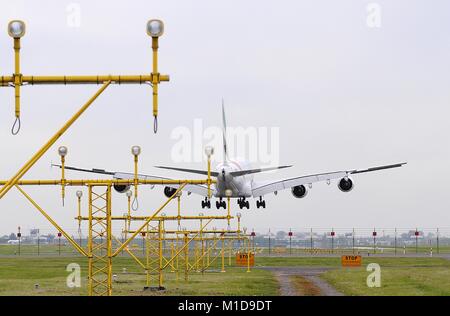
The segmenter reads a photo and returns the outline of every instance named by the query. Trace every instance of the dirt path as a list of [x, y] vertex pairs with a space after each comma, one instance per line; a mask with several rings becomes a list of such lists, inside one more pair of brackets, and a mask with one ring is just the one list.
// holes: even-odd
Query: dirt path
[[306, 267], [262, 267], [262, 269], [268, 270], [273, 272], [279, 283], [280, 287], [280, 295], [285, 296], [342, 296], [343, 294], [335, 290], [332, 286], [322, 279], [321, 280], [320, 275], [330, 269], [328, 268]]

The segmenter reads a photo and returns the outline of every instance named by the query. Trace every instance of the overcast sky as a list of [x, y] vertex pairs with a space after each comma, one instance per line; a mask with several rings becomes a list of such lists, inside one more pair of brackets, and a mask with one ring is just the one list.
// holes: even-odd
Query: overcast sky
[[[406, 161], [408, 165], [403, 168], [355, 176], [356, 187], [347, 195], [339, 191], [335, 184], [316, 184], [305, 199], [295, 199], [288, 190], [267, 196], [265, 210], [256, 209], [253, 200], [251, 210], [242, 210], [245, 226], [260, 231], [309, 227], [450, 227], [450, 206], [448, 189], [450, 149], [448, 145], [450, 104], [450, 26], [448, 1], [374, 1], [382, 15], [371, 18], [370, 1], [261, 1], [186, 1], [0, 1], [0, 75], [10, 75], [13, 71], [12, 40], [5, 31], [10, 19], [23, 19], [27, 24], [27, 32], [22, 41], [22, 73], [28, 75], [113, 74], [143, 74], [151, 72], [151, 41], [145, 32], [146, 20], [160, 17], [165, 23], [165, 33], [160, 42], [160, 72], [171, 75], [171, 81], [160, 85], [160, 113], [158, 134], [153, 134], [151, 91], [148, 85], [111, 86], [55, 145], [40, 160], [24, 178], [31, 179], [60, 178], [59, 170], [50, 168], [50, 162], [58, 162], [57, 146], [68, 146], [67, 164], [88, 168], [102, 168], [114, 171], [133, 171], [130, 146], [137, 144], [142, 147], [140, 172], [183, 179], [190, 176], [153, 168], [156, 164], [193, 168], [205, 168], [205, 164], [197, 161], [176, 163], [171, 153], [177, 141], [171, 137], [176, 129], [182, 127], [193, 130], [195, 119], [201, 119], [205, 128], [221, 124], [221, 98], [225, 98], [228, 124], [233, 127], [279, 128], [279, 164], [294, 164], [293, 168], [274, 173], [257, 175], [256, 180], [277, 179], [321, 172], [361, 168]], [[12, 136], [9, 132], [14, 119], [13, 88], [0, 88], [0, 178], [9, 179], [99, 87], [95, 86], [31, 86], [22, 88], [22, 128], [18, 136]], [[53, 232], [48, 223], [14, 188], [0, 202], [0, 233], [13, 232], [19, 224], [25, 229], [36, 227]], [[27, 192], [60, 223], [70, 231], [76, 230], [76, 188], [67, 188], [66, 206], [61, 208], [60, 187], [27, 188]], [[148, 214], [165, 200], [162, 190], [141, 187], [139, 214]], [[182, 201], [188, 214], [200, 213], [200, 197], [192, 195]], [[124, 213], [125, 197], [116, 194], [113, 201], [116, 214]], [[90, 176], [71, 172], [69, 178], [85, 178]], [[204, 152], [201, 143], [193, 151]], [[174, 204], [165, 213], [174, 214]]]

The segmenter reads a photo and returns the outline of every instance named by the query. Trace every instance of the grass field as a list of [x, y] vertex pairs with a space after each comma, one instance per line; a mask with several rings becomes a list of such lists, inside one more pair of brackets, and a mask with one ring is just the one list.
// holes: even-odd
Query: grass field
[[[201, 273], [194, 272], [189, 275], [189, 282], [185, 282], [181, 273], [177, 282], [174, 273], [168, 272], [164, 274], [166, 291], [162, 292], [143, 291], [145, 276], [142, 270], [129, 257], [118, 257], [114, 259], [113, 272], [119, 278], [113, 285], [113, 295], [279, 295], [279, 285], [272, 272], [257, 268], [262, 266], [283, 267], [324, 267], [331, 268], [320, 276], [345, 295], [450, 295], [450, 261], [442, 258], [400, 258], [364, 257], [362, 268], [341, 268], [339, 257], [257, 257], [255, 269], [248, 274], [244, 268], [226, 266], [227, 272], [222, 274], [218, 271]], [[87, 265], [86, 259], [67, 255], [63, 256], [41, 257], [33, 256], [8, 256], [0, 257], [0, 295], [87, 295], [86, 283]], [[69, 289], [66, 285], [66, 277], [70, 274], [66, 270], [66, 266], [73, 262], [80, 264], [82, 271], [82, 288]], [[381, 267], [381, 288], [368, 288], [365, 280], [369, 274], [365, 268], [370, 263], [378, 263]], [[296, 285], [308, 284], [299, 275], [292, 278]], [[303, 292], [313, 295], [317, 292], [315, 288], [307, 288]], [[35, 284], [39, 284], [39, 288], [35, 290]], [[123, 267], [128, 271], [123, 274]]]
[[[7, 258], [0, 258], [0, 295], [87, 295], [86, 283], [87, 266], [85, 258], [75, 257], [54, 257], [50, 258], [40, 257], [12, 257]], [[218, 271], [201, 273], [194, 272], [189, 275], [189, 282], [185, 282], [181, 272], [178, 283], [174, 273], [168, 272], [164, 274], [166, 279], [163, 285], [167, 288], [166, 295], [278, 295], [278, 284], [269, 271], [255, 270], [250, 273], [246, 273], [246, 269], [235, 267], [227, 267], [227, 273], [222, 273]], [[113, 285], [113, 295], [158, 295], [158, 292], [147, 291], [143, 292], [143, 288], [145, 284], [145, 276], [142, 270], [128, 257], [114, 259], [113, 272], [118, 275], [118, 280]], [[69, 274], [66, 270], [66, 266], [72, 262], [80, 264], [82, 279], [82, 287], [73, 289], [66, 287], [66, 279]], [[123, 268], [127, 268], [127, 273], [123, 275]], [[39, 284], [39, 289], [35, 289], [35, 284]], [[154, 281], [152, 285], [156, 285]]]
[[[364, 267], [358, 268], [339, 268], [335, 270], [328, 271], [321, 276], [338, 290], [348, 295], [386, 295], [431, 296], [450, 296], [450, 260], [435, 258], [409, 258], [405, 259], [395, 258], [371, 258], [366, 260]], [[381, 287], [377, 288], [369, 288], [366, 284], [366, 279], [370, 272], [367, 272], [365, 268], [369, 262], [379, 264], [381, 268]]]
[[[368, 257], [363, 258], [363, 265], [359, 268], [342, 268], [340, 265], [340, 258], [336, 257], [327, 258], [311, 257], [284, 258], [276, 257], [260, 257], [257, 261], [257, 265], [264, 266], [300, 266], [323, 267], [334, 268], [324, 273], [321, 277], [332, 285], [339, 291], [347, 295], [450, 295], [450, 261], [442, 258], [410, 258], [400, 257], [396, 258]], [[366, 279], [370, 273], [365, 270], [369, 263], [378, 263], [381, 268], [381, 288], [369, 288], [366, 283]]]

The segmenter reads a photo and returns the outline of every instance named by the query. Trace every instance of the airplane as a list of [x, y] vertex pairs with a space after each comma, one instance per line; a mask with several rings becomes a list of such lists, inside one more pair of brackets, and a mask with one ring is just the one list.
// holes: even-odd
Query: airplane
[[[297, 198], [304, 198], [312, 187], [312, 183], [326, 181], [329, 185], [331, 180], [338, 179], [337, 186], [343, 192], [350, 192], [354, 187], [354, 180], [349, 176], [358, 174], [400, 167], [406, 164], [406, 162], [380, 166], [359, 170], [356, 169], [314, 174], [288, 178], [274, 181], [258, 182], [253, 179], [254, 174], [275, 170], [288, 168], [293, 166], [287, 165], [265, 168], [251, 168], [248, 162], [240, 162], [228, 158], [226, 131], [227, 127], [225, 117], [225, 111], [223, 101], [222, 102], [223, 140], [223, 147], [224, 161], [218, 164], [211, 173], [211, 177], [214, 177], [217, 181], [215, 185], [211, 188], [212, 194], [216, 199], [216, 209], [226, 208], [225, 197], [236, 198], [240, 209], [246, 208], [250, 209], [248, 198], [255, 198], [257, 208], [266, 208], [266, 203], [263, 197], [273, 192], [276, 196], [279, 191], [286, 189], [290, 189], [293, 196]], [[208, 196], [208, 189], [206, 185], [188, 184], [182, 189], [189, 194], [193, 193], [204, 197], [201, 203], [202, 208], [211, 208], [211, 202]], [[65, 169], [86, 172], [109, 175], [116, 179], [134, 179], [134, 173], [116, 172], [107, 171], [103, 169], [84, 169], [75, 167], [65, 166]], [[157, 168], [203, 175], [209, 174], [206, 170], [201, 170], [162, 166], [154, 166]], [[173, 196], [179, 185], [166, 185], [164, 189], [165, 196], [169, 198]], [[151, 175], [138, 174], [138, 178], [146, 180], [154, 180], [169, 179]], [[130, 189], [130, 185], [114, 185], [114, 189], [120, 193], [125, 193]], [[52, 165], [55, 166], [62, 168], [60, 165]]]

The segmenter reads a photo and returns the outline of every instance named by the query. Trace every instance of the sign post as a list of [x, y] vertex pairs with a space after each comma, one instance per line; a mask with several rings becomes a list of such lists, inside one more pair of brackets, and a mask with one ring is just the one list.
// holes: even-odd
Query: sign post
[[332, 230], [330, 234], [331, 235], [332, 247], [331, 252], [333, 255], [334, 251], [334, 239], [335, 233], [333, 227]]
[[59, 231], [57, 235], [58, 237], [58, 251], [60, 257], [61, 254], [61, 239], [62, 233], [60, 232]]
[[376, 239], [377, 233], [374, 227], [374, 230], [372, 234], [373, 236], [373, 252], [375, 255], [376, 251]]
[[18, 230], [17, 236], [18, 238], [18, 254], [20, 257], [21, 243], [21, 228], [19, 225]]
[[292, 238], [293, 234], [291, 230], [291, 228], [288, 234], [289, 238], [289, 245], [290, 251], [290, 255], [292, 255]]

